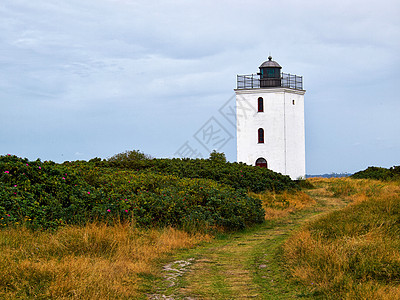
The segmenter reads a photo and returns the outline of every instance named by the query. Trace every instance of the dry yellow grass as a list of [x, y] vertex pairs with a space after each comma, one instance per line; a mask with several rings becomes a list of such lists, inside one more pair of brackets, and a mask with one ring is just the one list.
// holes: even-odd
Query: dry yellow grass
[[400, 187], [398, 183], [372, 180], [357, 180], [346, 178], [344, 179], [311, 179], [312, 183], [317, 187], [317, 192], [320, 197], [340, 197], [347, 200], [350, 204], [342, 210], [327, 215], [314, 221], [291, 237], [286, 243], [284, 249], [285, 257], [289, 264], [295, 278], [330, 299], [400, 299], [400, 249], [398, 216], [400, 212]]
[[305, 193], [301, 191], [293, 192], [288, 192], [276, 193], [267, 191], [259, 194], [250, 192], [249, 194], [251, 197], [261, 199], [263, 207], [265, 211], [265, 219], [270, 220], [282, 218], [295, 211], [303, 209], [311, 206], [315, 204], [315, 202], [310, 196]]
[[46, 232], [32, 232], [23, 228], [13, 229], [7, 229], [0, 231], [0, 299], [25, 299], [40, 298], [63, 299], [131, 299], [137, 296], [140, 283], [139, 274], [154, 272], [152, 265], [154, 260], [175, 249], [192, 247], [200, 242], [211, 239], [208, 235], [200, 234], [191, 234], [171, 228], [160, 230], [140, 230], [128, 224], [121, 224], [114, 226], [108, 226], [101, 224], [91, 224], [84, 227], [66, 227], [54, 233]]
[[358, 196], [362, 195], [366, 195], [367, 197], [380, 196], [390, 194], [395, 195], [400, 192], [400, 187], [399, 182], [393, 181], [384, 182], [379, 180], [365, 179], [353, 179], [348, 177], [346, 178], [311, 178], [307, 179], [309, 182], [318, 188], [325, 190], [326, 195], [333, 196], [343, 197], [350, 200], [354, 201]]

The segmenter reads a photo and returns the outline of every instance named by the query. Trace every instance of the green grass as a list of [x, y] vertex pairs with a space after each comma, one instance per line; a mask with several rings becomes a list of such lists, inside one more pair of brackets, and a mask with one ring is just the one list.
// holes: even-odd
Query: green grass
[[[310, 202], [307, 207], [304, 203], [306, 197], [301, 193], [297, 193], [297, 198], [293, 195], [280, 195], [273, 199], [286, 204], [278, 209], [290, 212], [269, 220], [262, 224], [239, 232], [221, 235], [209, 244], [182, 252], [168, 260], [186, 260], [194, 257], [194, 263], [189, 272], [185, 273], [183, 277], [179, 279], [174, 287], [166, 288], [161, 279], [155, 285], [158, 295], [171, 296], [175, 299], [184, 299], [190, 297], [201, 299], [244, 299], [248, 298], [263, 299], [278, 299], [311, 298], [317, 295], [312, 291], [307, 290], [303, 285], [291, 280], [290, 270], [285, 267], [285, 259], [282, 252], [282, 246], [291, 233], [308, 220], [319, 214], [344, 205], [344, 201], [326, 201], [318, 199]], [[271, 195], [264, 195], [260, 197], [275, 207], [279, 206], [275, 201], [271, 201]], [[294, 203], [303, 203], [300, 210], [293, 209]]]
[[[314, 205], [285, 214], [275, 214], [271, 220], [247, 230], [233, 234], [228, 234], [218, 238], [210, 244], [181, 253], [173, 259], [195, 258], [195, 262], [189, 271], [165, 294], [162, 288], [158, 290], [159, 295], [173, 296], [176, 300], [191, 297], [202, 299], [243, 299], [247, 298], [268, 299], [400, 299], [400, 218], [400, 187], [396, 182], [391, 183], [371, 180], [348, 179], [318, 179], [310, 180], [315, 188], [307, 192], [315, 201]], [[285, 201], [272, 195], [262, 195], [263, 200], [276, 208]], [[305, 197], [299, 193], [298, 197], [288, 196], [286, 201], [298, 202]], [[293, 206], [289, 203], [284, 209], [289, 210]]]
[[[224, 163], [205, 160], [184, 161], [151, 160], [147, 158], [140, 162], [142, 170], [122, 169], [100, 161], [66, 163], [61, 165], [50, 162], [29, 161], [12, 156], [0, 157], [0, 238], [0, 299], [49, 299], [53, 298], [78, 299], [145, 299], [147, 294], [167, 295], [179, 299], [192, 296], [202, 299], [242, 299], [246, 298], [269, 299], [316, 298], [327, 299], [400, 299], [400, 182], [359, 179], [312, 179], [301, 185], [314, 187], [306, 192], [298, 191], [287, 178], [237, 164], [225, 164], [222, 172], [216, 172]], [[183, 260], [190, 263], [175, 280], [173, 285], [164, 279], [164, 274], [154, 268], [156, 260], [160, 267], [172, 260]], [[280, 193], [269, 191], [256, 193], [246, 184], [264, 176], [254, 190], [265, 188], [287, 190]], [[193, 249], [201, 241], [209, 241], [207, 230], [219, 233], [216, 239]], [[176, 175], [158, 174], [161, 167], [167, 167]], [[202, 175], [207, 178], [184, 178], [184, 174], [194, 177]], [[171, 228], [167, 225], [184, 228], [186, 232]], [[187, 249], [177, 254], [176, 249]]]

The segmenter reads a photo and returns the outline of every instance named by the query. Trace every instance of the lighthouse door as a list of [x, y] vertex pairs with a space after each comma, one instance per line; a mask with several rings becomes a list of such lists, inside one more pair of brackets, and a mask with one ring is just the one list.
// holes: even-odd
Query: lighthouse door
[[263, 158], [258, 158], [256, 162], [256, 166], [263, 167], [267, 168], [267, 161]]

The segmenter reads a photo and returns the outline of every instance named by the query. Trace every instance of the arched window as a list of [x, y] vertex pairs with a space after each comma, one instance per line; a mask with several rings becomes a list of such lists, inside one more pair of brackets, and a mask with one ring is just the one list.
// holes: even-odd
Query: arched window
[[258, 143], [264, 143], [264, 130], [261, 128], [259, 128], [258, 131]]
[[265, 167], [265, 168], [269, 167], [267, 165], [267, 161], [263, 158], [258, 158], [256, 161], [255, 165], [261, 167]]
[[258, 112], [264, 112], [263, 98], [261, 97], [259, 97], [258, 100]]

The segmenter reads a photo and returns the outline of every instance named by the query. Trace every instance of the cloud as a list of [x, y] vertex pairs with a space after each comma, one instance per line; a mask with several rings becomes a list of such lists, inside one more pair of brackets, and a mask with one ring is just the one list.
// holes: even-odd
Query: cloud
[[[158, 2], [129, 0], [45, 1], [13, 0], [0, 4], [0, 106], [0, 117], [4, 125], [0, 127], [0, 152], [18, 152], [33, 159], [37, 158], [58, 160], [75, 159], [77, 152], [82, 153], [82, 160], [97, 156], [110, 156], [119, 151], [139, 149], [155, 156], [170, 156], [232, 96], [236, 74], [254, 73], [270, 53], [283, 67], [283, 71], [304, 76], [306, 92], [307, 165], [311, 173], [345, 171], [347, 165], [356, 168], [372, 158], [351, 152], [348, 159], [341, 160], [345, 144], [355, 140], [364, 145], [387, 131], [385, 143], [395, 145], [388, 155], [394, 161], [400, 146], [392, 142], [400, 123], [391, 113], [399, 109], [395, 88], [399, 79], [400, 26], [399, 21], [400, 4], [395, 0], [371, 1], [270, 1], [250, 0], [246, 2], [236, 0], [206, 1], [167, 0]], [[235, 159], [235, 144], [223, 149], [231, 160]], [[376, 114], [373, 124], [362, 120]], [[371, 153], [378, 149], [371, 144]], [[321, 156], [320, 148], [327, 153]]]

